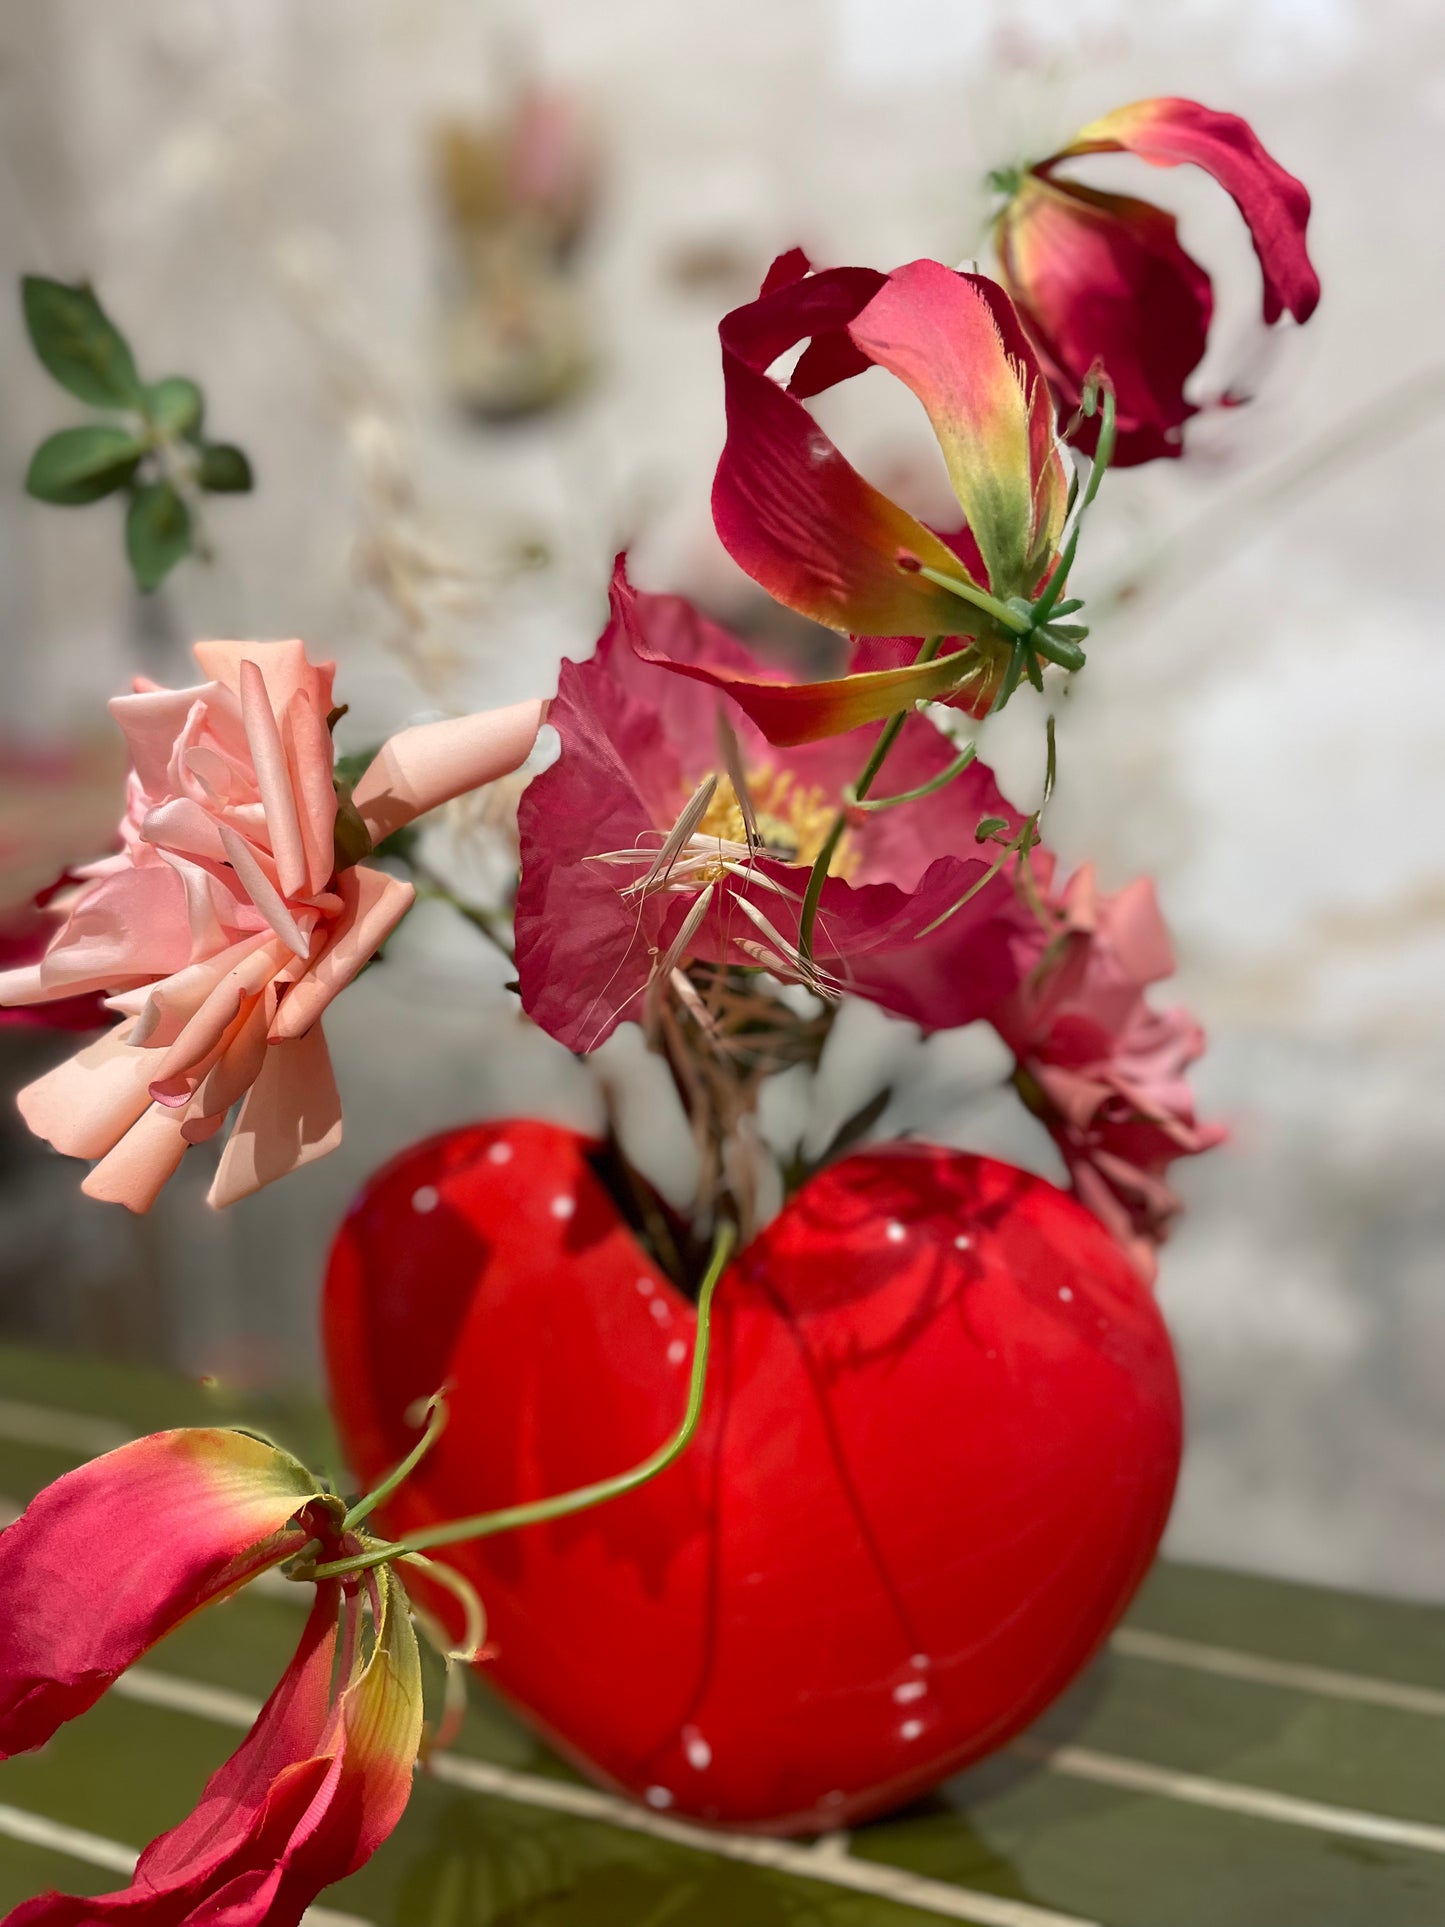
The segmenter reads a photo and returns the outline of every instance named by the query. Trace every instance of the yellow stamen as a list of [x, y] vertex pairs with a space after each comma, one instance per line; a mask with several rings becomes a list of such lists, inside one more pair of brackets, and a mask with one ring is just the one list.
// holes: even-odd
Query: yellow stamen
[[[809, 869], [826, 839], [837, 811], [837, 804], [818, 785], [804, 786], [786, 769], [749, 771], [748, 784], [764, 853]], [[695, 831], [699, 838], [713, 837], [740, 844], [746, 844], [745, 818], [732, 784], [724, 775]], [[846, 831], [828, 867], [830, 875], [849, 879], [858, 868], [859, 854]]]

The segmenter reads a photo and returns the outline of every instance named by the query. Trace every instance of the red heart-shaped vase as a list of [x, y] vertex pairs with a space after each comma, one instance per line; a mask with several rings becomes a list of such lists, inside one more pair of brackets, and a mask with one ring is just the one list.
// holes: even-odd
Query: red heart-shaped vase
[[[701, 1430], [682, 1458], [648, 1486], [586, 1513], [451, 1549], [445, 1557], [481, 1591], [494, 1649], [487, 1675], [557, 1747], [597, 1780], [706, 1821], [786, 1832], [840, 1827], [917, 1795], [1018, 1731], [1065, 1686], [1105, 1638], [1149, 1566], [1169, 1510], [1180, 1450], [1181, 1403], [1171, 1345], [1152, 1298], [1094, 1217], [1046, 1182], [1000, 1163], [936, 1147], [903, 1145], [846, 1158], [810, 1180], [724, 1274], [715, 1299], [713, 1352]], [[596, 1146], [549, 1123], [506, 1121], [452, 1131], [407, 1150], [365, 1186], [338, 1235], [328, 1269], [325, 1328], [334, 1410], [356, 1474], [373, 1483], [416, 1442], [407, 1406], [447, 1384], [450, 1424], [380, 1518], [391, 1534], [559, 1492], [629, 1468], [670, 1436], [684, 1413], [695, 1310], [645, 1255], [588, 1160]]]

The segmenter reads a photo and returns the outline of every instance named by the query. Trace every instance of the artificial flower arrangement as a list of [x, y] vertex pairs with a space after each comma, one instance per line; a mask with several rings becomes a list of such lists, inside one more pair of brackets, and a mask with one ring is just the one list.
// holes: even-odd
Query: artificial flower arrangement
[[[223, 1207], [335, 1148], [343, 1126], [321, 1021], [413, 902], [401, 830], [430, 809], [522, 767], [546, 718], [560, 751], [520, 792], [515, 985], [528, 1017], [577, 1054], [633, 1023], [669, 1069], [697, 1140], [699, 1183], [689, 1211], [665, 1203], [623, 1148], [525, 1117], [455, 1130], [405, 1151], [365, 1186], [333, 1245], [324, 1308], [331, 1405], [362, 1496], [340, 1496], [280, 1447], [241, 1431], [205, 1428], [144, 1437], [57, 1480], [0, 1537], [0, 1756], [39, 1746], [180, 1620], [269, 1571], [312, 1590], [296, 1654], [245, 1742], [116, 1895], [26, 1902], [9, 1920], [289, 1921], [370, 1855], [401, 1816], [426, 1730], [417, 1628], [457, 1664], [474, 1663], [582, 1768], [660, 1809], [778, 1832], [834, 1829], [917, 1794], [1013, 1735], [1070, 1681], [1110, 1631], [1149, 1565], [1166, 1521], [1181, 1447], [1178, 1376], [1150, 1284], [1177, 1205], [1168, 1167], [1220, 1140], [1195, 1114], [1186, 1074], [1203, 1041], [1191, 1015], [1150, 1001], [1173, 959], [1150, 883], [1104, 892], [1089, 865], [1066, 877], [1045, 840], [1056, 747], [1049, 717], [1041, 802], [1018, 809], [978, 754], [975, 728], [1028, 682], [1047, 696], [1085, 665], [1074, 570], [1087, 515], [1109, 464], [1179, 456], [1210, 316], [1210, 284], [1162, 210], [1060, 177], [1069, 156], [1115, 150], [1210, 171], [1241, 208], [1263, 269], [1265, 321], [1308, 318], [1319, 292], [1304, 246], [1309, 198], [1238, 118], [1163, 99], [1111, 113], [1042, 163], [998, 175], [1000, 280], [923, 259], [887, 273], [784, 256], [720, 329], [728, 420], [712, 509], [725, 548], [770, 596], [848, 639], [839, 674], [796, 682], [678, 596], [642, 593], [618, 560], [602, 639], [545, 700], [401, 730], [356, 772], [333, 755], [333, 670], [296, 643], [198, 643], [196, 687], [137, 686], [112, 703], [132, 765], [116, 848], [65, 877], [0, 975], [0, 1003], [35, 1020], [110, 1027], [19, 1095], [30, 1129], [89, 1165], [85, 1193], [144, 1212], [190, 1150], [223, 1139], [209, 1198]], [[986, 1022], [1012, 1054], [1014, 1087], [1061, 1149], [1072, 1193], [995, 1160], [913, 1141], [861, 1144], [884, 1105], [866, 1106], [825, 1150], [778, 1156], [758, 1121], [770, 1077], [823, 1059], [842, 999], [864, 999], [929, 1033]], [[188, 436], [205, 486], [199, 409], [140, 386], [126, 345], [79, 355], [100, 311], [87, 290], [31, 284], [71, 330], [36, 334], [47, 367], [81, 398], [141, 420], [71, 453], [70, 504], [124, 488], [154, 512], [144, 465]], [[957, 526], [935, 530], [868, 484], [816, 423], [809, 400], [872, 366], [903, 382], [925, 408], [957, 498]]]

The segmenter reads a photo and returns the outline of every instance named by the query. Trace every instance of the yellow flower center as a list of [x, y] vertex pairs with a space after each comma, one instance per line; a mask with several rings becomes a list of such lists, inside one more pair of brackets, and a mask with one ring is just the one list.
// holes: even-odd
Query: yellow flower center
[[[805, 786], [786, 770], [773, 769], [748, 772], [748, 786], [764, 853], [804, 868], [810, 867], [822, 848], [838, 807], [818, 785]], [[716, 791], [695, 832], [698, 837], [714, 837], [740, 844], [746, 841], [745, 818], [732, 784], [726, 775], [720, 775]], [[847, 879], [855, 874], [860, 858], [849, 831], [845, 831], [829, 864], [829, 875]]]

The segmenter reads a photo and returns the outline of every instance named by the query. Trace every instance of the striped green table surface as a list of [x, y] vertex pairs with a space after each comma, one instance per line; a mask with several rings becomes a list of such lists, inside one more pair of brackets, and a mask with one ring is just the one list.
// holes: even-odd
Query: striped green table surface
[[[929, 1919], [1019, 1927], [1445, 1927], [1445, 1611], [1168, 1563], [1158, 1568], [1100, 1661], [1024, 1740], [910, 1808], [854, 1832], [808, 1843], [709, 1833], [598, 1792], [578, 1778], [479, 1686], [458, 1745], [421, 1775], [402, 1826], [359, 1875], [330, 1891], [310, 1919], [430, 1927], [910, 1927]], [[233, 1747], [295, 1647], [297, 1590], [272, 1580], [187, 1624], [42, 1751], [0, 1766], [0, 1911], [47, 1887], [94, 1893], [123, 1885], [136, 1849], [187, 1812], [206, 1776]], [[69, 1466], [138, 1432], [176, 1424], [246, 1418], [324, 1463], [330, 1446], [317, 1413], [232, 1407], [203, 1387], [89, 1361], [0, 1350], [0, 1519]]]

